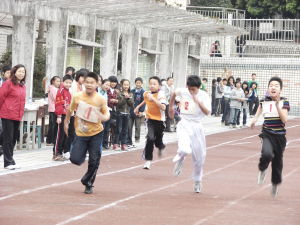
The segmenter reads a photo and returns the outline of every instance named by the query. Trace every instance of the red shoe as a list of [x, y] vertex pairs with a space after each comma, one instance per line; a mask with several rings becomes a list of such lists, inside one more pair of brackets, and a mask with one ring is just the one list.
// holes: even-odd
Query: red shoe
[[124, 151], [128, 150], [127, 149], [126, 146], [127, 148], [126, 144], [122, 144], [121, 146], [121, 150]]
[[117, 144], [113, 144], [113, 150], [117, 150], [118, 146]]

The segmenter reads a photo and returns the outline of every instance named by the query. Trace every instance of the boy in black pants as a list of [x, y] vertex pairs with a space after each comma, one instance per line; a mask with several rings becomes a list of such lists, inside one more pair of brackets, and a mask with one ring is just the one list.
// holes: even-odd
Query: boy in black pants
[[147, 125], [148, 129], [146, 145], [144, 151], [144, 155], [146, 162], [143, 169], [150, 169], [151, 162], [153, 158], [154, 143], [159, 150], [159, 156], [161, 156], [162, 152], [165, 147], [162, 140], [163, 136], [163, 132], [165, 128], [164, 121], [165, 121], [166, 99], [162, 91], [160, 91], [161, 82], [159, 77], [155, 76], [149, 78], [149, 85], [150, 91], [146, 91], [144, 94], [144, 101], [134, 109], [135, 114], [138, 114], [140, 108], [145, 104], [147, 105], [146, 113]]

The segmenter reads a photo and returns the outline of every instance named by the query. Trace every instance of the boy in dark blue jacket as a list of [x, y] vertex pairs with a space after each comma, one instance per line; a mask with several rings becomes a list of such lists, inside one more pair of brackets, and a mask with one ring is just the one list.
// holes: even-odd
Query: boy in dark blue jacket
[[143, 88], [142, 89], [143, 82], [142, 78], [138, 77], [135, 80], [135, 85], [136, 87], [132, 90], [131, 91], [133, 94], [134, 101], [134, 105], [133, 108], [131, 108], [130, 116], [128, 126], [128, 135], [127, 142], [128, 148], [136, 147], [133, 144], [132, 140], [132, 136], [133, 124], [135, 124], [135, 142], [139, 142], [140, 138], [140, 132], [141, 124], [143, 123], [144, 119], [144, 115], [145, 105], [141, 107], [140, 107], [138, 116], [137, 114], [136, 116], [133, 111], [135, 107], [139, 105], [144, 100], [143, 96], [144, 92], [145, 92]]

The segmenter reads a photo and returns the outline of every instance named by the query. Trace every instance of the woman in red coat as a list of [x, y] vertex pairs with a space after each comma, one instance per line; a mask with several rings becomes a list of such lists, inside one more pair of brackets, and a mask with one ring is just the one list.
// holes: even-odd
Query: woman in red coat
[[11, 71], [11, 79], [6, 81], [0, 89], [0, 118], [2, 119], [3, 133], [3, 147], [4, 163], [4, 167], [11, 170], [19, 168], [16, 164], [13, 158], [13, 150], [15, 146], [17, 140], [20, 121], [21, 121], [24, 113], [25, 102], [26, 92], [25, 82], [26, 78], [26, 70], [24, 66], [19, 64], [13, 67]]

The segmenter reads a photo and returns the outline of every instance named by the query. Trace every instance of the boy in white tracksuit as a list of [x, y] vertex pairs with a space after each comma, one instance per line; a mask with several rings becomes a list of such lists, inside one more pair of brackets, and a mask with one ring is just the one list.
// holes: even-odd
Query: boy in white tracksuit
[[[199, 76], [194, 75], [190, 75], [187, 79], [187, 88], [180, 88], [175, 91], [172, 96], [170, 100], [170, 105], [173, 105], [177, 95], [180, 99], [180, 111], [181, 121], [177, 124], [178, 147], [177, 155], [174, 157], [173, 162], [175, 162], [174, 173], [177, 177], [180, 174], [185, 156], [192, 153], [192, 157], [194, 166], [194, 170], [193, 179], [195, 183], [194, 186], [194, 191], [198, 193], [201, 192], [201, 183], [203, 172], [203, 165], [205, 160], [206, 152], [206, 143], [204, 131], [202, 124], [202, 120], [205, 116], [210, 114], [211, 108], [211, 104], [210, 99], [208, 95], [205, 91], [199, 90], [201, 84], [201, 80]], [[174, 114], [174, 109], [170, 109], [170, 117], [173, 118]]]

